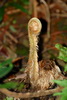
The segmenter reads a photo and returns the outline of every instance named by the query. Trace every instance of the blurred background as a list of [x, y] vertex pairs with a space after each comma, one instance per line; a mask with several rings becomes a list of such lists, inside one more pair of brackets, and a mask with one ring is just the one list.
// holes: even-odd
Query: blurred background
[[54, 47], [56, 43], [59, 43], [63, 45], [67, 46], [67, 0], [0, 0], [0, 61], [2, 61], [9, 58], [16, 59], [14, 58], [24, 56], [28, 57], [29, 51], [28, 33], [28, 31], [27, 27], [29, 19], [33, 18], [31, 17], [35, 17], [39, 18], [42, 24], [42, 28], [41, 33], [39, 37], [40, 38], [39, 41], [39, 60], [49, 58], [53, 59], [56, 56], [55, 51], [56, 51], [55, 47]]

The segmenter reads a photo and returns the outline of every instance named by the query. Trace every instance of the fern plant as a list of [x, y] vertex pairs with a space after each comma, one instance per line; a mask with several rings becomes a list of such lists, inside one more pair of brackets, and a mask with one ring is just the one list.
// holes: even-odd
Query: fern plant
[[[0, 63], [0, 78], [4, 78], [8, 73], [10, 73], [13, 68], [12, 59], [8, 59]], [[18, 83], [16, 82], [6, 82], [8, 83], [3, 83], [1, 84], [0, 82], [0, 88], [4, 88], [13, 89], [17, 87]]]
[[0, 78], [2, 78], [8, 74], [12, 69], [13, 68], [13, 64], [11, 63], [12, 61], [13, 60], [10, 59], [6, 60], [0, 63]]
[[[60, 86], [64, 87], [61, 92], [53, 94], [55, 95], [53, 96], [59, 96], [60, 95], [61, 96], [60, 100], [67, 100], [67, 80], [54, 80], [54, 82], [58, 84]], [[59, 54], [58, 58], [64, 61], [66, 64], [64, 67], [64, 71], [67, 71], [67, 47], [65, 47], [60, 44], [56, 44], [55, 47], [59, 50]]]
[[[0, 77], [1, 79], [5, 77], [7, 74], [11, 72], [13, 68], [12, 59], [8, 59], [0, 63]], [[20, 89], [24, 88], [24, 83], [20, 83], [12, 81], [10, 81], [5, 83], [3, 82], [4, 83], [0, 83], [0, 88], [14, 89], [22, 90]], [[9, 99], [4, 99], [7, 100], [13, 100], [11, 99], [7, 98]]]

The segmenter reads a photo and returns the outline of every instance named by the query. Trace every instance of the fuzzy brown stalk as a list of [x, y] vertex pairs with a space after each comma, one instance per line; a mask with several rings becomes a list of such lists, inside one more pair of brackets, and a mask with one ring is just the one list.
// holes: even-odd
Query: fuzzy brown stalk
[[31, 85], [36, 84], [36, 82], [39, 76], [39, 72], [38, 63], [38, 57], [37, 53], [38, 49], [38, 44], [37, 46], [38, 42], [38, 37], [40, 30], [41, 32], [41, 27], [42, 27], [40, 22], [37, 18], [33, 18], [29, 21], [28, 26], [28, 32], [30, 47], [30, 52], [29, 56], [28, 67], [30, 68], [29, 72], [30, 82], [33, 84]]
[[56, 65], [55, 64], [53, 61], [48, 60], [44, 61], [46, 60], [42, 61], [40, 61], [38, 65], [38, 54], [37, 56], [38, 48], [38, 36], [41, 30], [41, 26], [42, 27], [40, 22], [37, 18], [33, 18], [29, 21], [28, 26], [28, 32], [30, 47], [29, 59], [28, 64], [28, 73], [31, 85], [33, 86], [31, 87], [38, 89], [36, 90], [41, 89], [48, 89], [48, 88], [53, 86], [54, 84], [52, 81], [52, 80], [57, 79], [58, 79], [62, 80], [63, 78], [60, 70], [58, 66]]

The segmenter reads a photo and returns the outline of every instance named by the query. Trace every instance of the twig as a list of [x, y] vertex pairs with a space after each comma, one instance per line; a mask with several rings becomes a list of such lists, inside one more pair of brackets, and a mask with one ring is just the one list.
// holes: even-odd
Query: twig
[[33, 11], [33, 16], [36, 17], [37, 17], [38, 12], [37, 11], [37, 1], [35, 0], [29, 0], [30, 4], [29, 5], [29, 12], [31, 12], [32, 13]]
[[37, 4], [36, 0], [33, 0], [33, 11], [34, 17], [37, 17]]
[[24, 93], [20, 93], [12, 92], [4, 88], [2, 89], [0, 89], [0, 92], [5, 94], [6, 95], [10, 97], [21, 98], [30, 98], [44, 96], [49, 95], [54, 93], [59, 92], [64, 88], [61, 87], [57, 87], [57, 88], [49, 90], [41, 90], [36, 92], [30, 93], [32, 92]]
[[61, 14], [57, 13], [59, 14], [55, 13], [52, 13], [54, 14], [51, 14], [51, 16], [62, 17], [63, 17], [67, 18], [67, 13]]
[[48, 21], [47, 34], [47, 42], [49, 40], [50, 36], [50, 13], [49, 8], [47, 4], [44, 0], [39, 0], [45, 5], [46, 11], [45, 9], [46, 20]]
[[17, 9], [14, 10], [6, 11], [6, 14], [10, 15], [13, 14], [21, 12], [21, 10]]
[[13, 41], [16, 43], [18, 43], [18, 40], [15, 38], [13, 37], [15, 36], [11, 35], [8, 31], [6, 31], [6, 35]]
[[6, 80], [5, 82], [8, 81], [10, 81], [14, 79], [16, 80], [20, 79], [24, 80], [26, 78], [27, 74], [25, 72], [24, 74], [18, 75], [17, 76]]

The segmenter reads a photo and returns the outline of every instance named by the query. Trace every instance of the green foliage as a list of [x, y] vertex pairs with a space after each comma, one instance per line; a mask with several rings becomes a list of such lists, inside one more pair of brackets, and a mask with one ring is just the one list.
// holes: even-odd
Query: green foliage
[[64, 47], [60, 44], [56, 44], [55, 47], [60, 51], [59, 54], [58, 58], [66, 62], [67, 62], [67, 47]]
[[17, 30], [11, 25], [10, 24], [9, 29], [13, 32], [17, 32]]
[[9, 59], [1, 63], [0, 64], [0, 78], [4, 77], [5, 76], [12, 70], [13, 66], [12, 62], [11, 64], [12, 60], [10, 59]]
[[15, 89], [18, 85], [18, 83], [16, 82], [6, 82], [8, 83], [0, 84], [0, 88], [4, 88], [11, 89]]
[[[54, 80], [54, 82], [63, 87], [64, 87], [61, 92], [53, 94], [55, 95], [53, 96], [61, 95], [61, 100], [67, 100], [67, 80]], [[64, 47], [60, 44], [56, 44], [55, 46], [59, 51], [59, 57], [58, 58], [66, 62], [67, 62], [67, 47]], [[64, 67], [64, 71], [67, 71], [67, 63]]]
[[[0, 78], [2, 78], [8, 74], [12, 69], [13, 68], [13, 64], [11, 63], [12, 61], [13, 60], [9, 59], [1, 63], [0, 64]], [[21, 88], [24, 88], [24, 84], [23, 83], [13, 82], [9, 82], [1, 84], [0, 83], [0, 88], [15, 89], [18, 89], [19, 91], [23, 89]], [[12, 100], [10, 99], [4, 99], [7, 100]]]
[[14, 100], [13, 97], [7, 97], [3, 100]]
[[54, 96], [58, 96], [56, 95], [60, 96], [59, 95], [61, 96], [61, 100], [67, 100], [67, 87], [66, 87], [61, 91], [63, 92], [55, 93]]
[[25, 84], [24, 86], [24, 83], [13, 82], [12, 81], [10, 82], [5, 83], [1, 84], [0, 83], [0, 88], [4, 88], [11, 89], [16, 89], [20, 91], [24, 88]]
[[[67, 87], [67, 80], [54, 80], [54, 82], [63, 87]], [[61, 83], [62, 83], [62, 84], [61, 85]]]
[[[67, 47], [64, 47], [60, 44], [56, 44], [55, 47], [59, 50], [59, 54], [58, 58], [61, 60], [65, 61], [67, 63]], [[64, 71], [67, 71], [67, 64], [64, 66]]]
[[67, 64], [63, 67], [65, 68], [64, 70], [66, 73], [67, 69]]
[[21, 91], [24, 87], [25, 86], [24, 83], [20, 83], [18, 87], [17, 86], [17, 90]]
[[2, 21], [4, 14], [4, 12], [5, 8], [3, 7], [1, 7], [0, 10], [0, 21]]
[[12, 23], [15, 24], [18, 22], [14, 19]]

